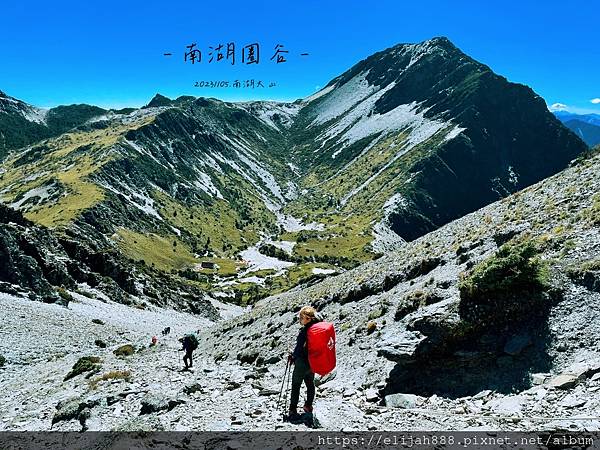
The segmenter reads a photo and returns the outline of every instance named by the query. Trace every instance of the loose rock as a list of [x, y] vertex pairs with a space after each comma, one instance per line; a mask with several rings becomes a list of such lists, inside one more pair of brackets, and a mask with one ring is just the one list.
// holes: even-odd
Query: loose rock
[[418, 396], [411, 394], [407, 394], [399, 393], [385, 396], [385, 405], [388, 407], [408, 409], [415, 408], [417, 404]]

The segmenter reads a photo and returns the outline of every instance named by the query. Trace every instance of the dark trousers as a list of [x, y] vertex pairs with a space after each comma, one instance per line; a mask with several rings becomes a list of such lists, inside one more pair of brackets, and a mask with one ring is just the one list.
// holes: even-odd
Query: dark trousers
[[[183, 358], [184, 363], [186, 368], [191, 367], [192, 367], [192, 350], [186, 350], [185, 354]], [[187, 360], [188, 362], [189, 360], [189, 366], [188, 364]]]
[[315, 375], [311, 370], [308, 361], [303, 358], [298, 358], [295, 360], [294, 369], [292, 375], [292, 385], [290, 403], [290, 412], [296, 412], [300, 393], [300, 388], [303, 382], [305, 383], [307, 390], [307, 395], [305, 405], [312, 407], [315, 395], [315, 388], [314, 379]]

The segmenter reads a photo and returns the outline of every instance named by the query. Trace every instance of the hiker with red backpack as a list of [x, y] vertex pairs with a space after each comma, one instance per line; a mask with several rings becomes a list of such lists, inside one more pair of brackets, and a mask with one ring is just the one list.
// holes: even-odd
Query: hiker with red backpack
[[302, 382], [306, 384], [307, 392], [306, 401], [304, 405], [304, 412], [312, 414], [315, 395], [315, 373], [322, 375], [330, 372], [335, 366], [335, 331], [331, 323], [321, 321], [317, 315], [317, 311], [312, 306], [304, 306], [300, 311], [298, 317], [302, 327], [298, 335], [295, 348], [288, 358], [288, 362], [294, 365], [292, 376], [292, 385], [288, 421], [293, 422], [300, 419], [297, 409]]

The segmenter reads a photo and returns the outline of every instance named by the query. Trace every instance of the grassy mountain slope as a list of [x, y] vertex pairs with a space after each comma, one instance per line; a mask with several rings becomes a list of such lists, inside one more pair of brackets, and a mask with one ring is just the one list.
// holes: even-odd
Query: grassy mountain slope
[[[294, 103], [260, 102], [228, 103], [213, 99], [182, 97], [172, 100], [157, 94], [146, 107], [132, 111], [107, 111], [85, 106], [60, 107], [44, 112], [3, 95], [3, 117], [19, 117], [33, 127], [44, 126], [46, 135], [20, 134], [35, 143], [13, 151], [4, 163], [0, 175], [0, 199], [37, 223], [64, 232], [73, 226], [91, 226], [99, 236], [110, 238], [124, 256], [163, 271], [184, 274], [204, 287], [247, 302], [303, 282], [313, 282], [325, 273], [345, 270], [377, 257], [452, 220], [559, 171], [587, 149], [585, 144], [548, 112], [542, 99], [526, 86], [511, 83], [461, 52], [444, 37], [417, 44], [401, 44], [373, 55], [334, 79], [316, 95]], [[201, 269], [201, 262], [218, 264], [217, 269]]]

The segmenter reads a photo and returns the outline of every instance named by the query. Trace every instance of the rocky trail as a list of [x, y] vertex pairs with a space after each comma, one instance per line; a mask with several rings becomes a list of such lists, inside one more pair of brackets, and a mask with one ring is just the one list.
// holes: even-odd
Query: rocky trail
[[[281, 364], [260, 368], [230, 364], [217, 365], [203, 357], [202, 348], [195, 352], [194, 371], [182, 371], [182, 355], [177, 337], [189, 331], [210, 326], [209, 322], [186, 314], [156, 309], [149, 311], [139, 310], [74, 294], [76, 300], [67, 308], [53, 304], [49, 305], [5, 295], [0, 298], [0, 307], [15, 312], [2, 320], [0, 352], [7, 358], [9, 365], [3, 367], [0, 388], [7, 394], [0, 399], [2, 430], [49, 430], [55, 417], [66, 417], [52, 426], [52, 430], [79, 430], [81, 411], [87, 408], [91, 413], [85, 424], [91, 430], [156, 430], [165, 429], [174, 430], [281, 429], [298, 427], [283, 424], [276, 408], [283, 369]], [[347, 426], [364, 422], [362, 411], [354, 404], [327, 399], [327, 389], [319, 391], [319, 402], [323, 411], [319, 418], [322, 423], [336, 430], [341, 413]], [[62, 381], [69, 368], [83, 356], [99, 356], [102, 369], [88, 380], [83, 374], [67, 381]], [[118, 371], [130, 371], [130, 378], [101, 381], [94, 387], [92, 381], [100, 375]], [[130, 356], [115, 356], [112, 351], [128, 343], [138, 349]], [[159, 334], [159, 343], [154, 347], [149, 346], [151, 334]], [[159, 332], [166, 326], [171, 326], [171, 335], [162, 338]], [[97, 339], [105, 340], [107, 347], [102, 349], [93, 343]]]
[[[158, 309], [148, 310], [131, 309], [119, 304], [94, 300], [75, 294], [76, 298], [68, 307], [49, 305], [5, 295], [0, 298], [0, 307], [4, 310], [10, 309], [15, 313], [4, 317], [0, 335], [0, 351], [9, 363], [0, 369], [1, 411], [0, 430], [81, 430], [83, 425], [90, 430], [299, 430], [307, 427], [282, 422], [277, 402], [285, 364], [283, 360], [267, 361], [261, 366], [231, 361], [214, 362], [201, 346], [195, 353], [194, 371], [183, 372], [177, 337], [196, 328], [205, 330], [213, 324], [191, 315]], [[390, 395], [386, 400], [388, 406], [382, 406], [377, 391], [385, 386], [383, 381], [370, 387], [353, 378], [350, 364], [356, 364], [342, 351], [342, 360], [336, 373], [345, 373], [318, 386], [315, 410], [318, 427], [329, 430], [445, 430], [471, 430], [490, 429], [523, 430], [537, 429], [541, 426], [567, 430], [600, 429], [600, 360], [581, 355], [585, 362], [564, 370], [575, 374], [556, 377], [538, 375], [534, 387], [514, 395], [504, 395], [485, 390], [472, 396], [453, 399], [434, 395], [426, 397], [409, 394]], [[87, 356], [100, 357], [100, 370], [88, 378], [86, 372], [66, 381], [62, 380], [78, 359]], [[125, 344], [134, 345], [136, 352], [127, 356], [116, 356], [113, 351]], [[127, 373], [127, 377], [94, 382], [103, 374]], [[171, 326], [171, 334], [163, 338], [159, 333], [166, 326]], [[159, 341], [155, 347], [149, 347], [151, 335], [158, 335]], [[99, 338], [108, 345], [102, 349], [93, 342]], [[384, 370], [389, 370], [393, 364], [386, 362]]]

